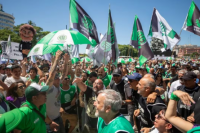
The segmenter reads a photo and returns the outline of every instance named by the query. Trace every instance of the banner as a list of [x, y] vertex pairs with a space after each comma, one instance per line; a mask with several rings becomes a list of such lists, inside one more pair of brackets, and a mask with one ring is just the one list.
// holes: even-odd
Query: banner
[[5, 59], [10, 59], [23, 60], [22, 54], [23, 53], [19, 52], [19, 43], [11, 42], [11, 51], [8, 56], [7, 52], [6, 54], [7, 45], [7, 41], [0, 41], [0, 45], [2, 46], [2, 58]]

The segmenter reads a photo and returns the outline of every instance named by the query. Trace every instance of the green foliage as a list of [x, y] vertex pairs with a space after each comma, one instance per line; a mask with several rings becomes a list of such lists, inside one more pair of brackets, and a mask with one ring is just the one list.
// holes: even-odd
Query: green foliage
[[129, 56], [130, 55], [132, 57], [138, 57], [138, 50], [129, 45], [124, 45], [118, 44], [118, 47], [120, 52], [120, 56]]
[[191, 54], [190, 57], [193, 58], [197, 58], [199, 55], [199, 53], [195, 52]]
[[[6, 28], [1, 30], [0, 31], [0, 40], [5, 41], [9, 40], [8, 39], [8, 36], [11, 35], [11, 41], [14, 42], [18, 42], [18, 44], [21, 40], [20, 36], [19, 35], [19, 30], [20, 26], [24, 25], [24, 23], [21, 24], [13, 27], [13, 31], [10, 30]], [[27, 24], [32, 25], [36, 31], [36, 35], [34, 37], [32, 41], [32, 47], [43, 37], [49, 33], [51, 32], [47, 31], [42, 31], [44, 30], [40, 27], [36, 26], [36, 24], [30, 20], [29, 20]]]

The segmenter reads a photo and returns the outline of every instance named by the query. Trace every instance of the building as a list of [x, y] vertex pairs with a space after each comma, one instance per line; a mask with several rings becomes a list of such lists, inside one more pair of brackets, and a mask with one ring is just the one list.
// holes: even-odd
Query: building
[[7, 13], [3, 11], [3, 7], [1, 3], [0, 6], [0, 30], [6, 28], [6, 27], [12, 30], [13, 30], [14, 24], [15, 23], [14, 18], [15, 20], [14, 16]]
[[195, 52], [198, 53], [200, 53], [200, 47], [195, 47], [197, 48], [193, 47], [195, 48], [180, 48], [178, 53], [178, 57], [188, 56], [189, 55]]

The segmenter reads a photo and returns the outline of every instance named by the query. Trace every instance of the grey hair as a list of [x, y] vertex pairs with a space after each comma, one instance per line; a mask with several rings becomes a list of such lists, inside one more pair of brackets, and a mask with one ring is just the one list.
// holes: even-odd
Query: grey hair
[[178, 74], [185, 74], [187, 71], [188, 70], [182, 69], [178, 71]]
[[194, 70], [193, 72], [198, 76], [199, 74], [200, 76], [200, 74], [199, 70]]
[[120, 110], [122, 103], [122, 99], [120, 93], [115, 91], [111, 89], [104, 89], [106, 90], [102, 90], [97, 93], [99, 94], [104, 93], [105, 95], [104, 107], [109, 106], [111, 106], [111, 110], [114, 112], [118, 112]]
[[151, 78], [154, 79], [154, 75], [153, 75], [149, 73], [147, 74], [145, 75], [147, 75]]
[[150, 88], [152, 92], [155, 91], [156, 85], [156, 83], [154, 79], [152, 80], [147, 79], [149, 78], [145, 78], [145, 87], [150, 87]]

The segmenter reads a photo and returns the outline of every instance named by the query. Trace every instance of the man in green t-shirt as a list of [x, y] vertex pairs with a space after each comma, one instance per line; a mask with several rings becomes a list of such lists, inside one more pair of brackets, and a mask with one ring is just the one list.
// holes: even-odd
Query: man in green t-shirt
[[134, 133], [134, 131], [129, 121], [121, 114], [119, 112], [120, 109], [122, 104], [122, 99], [120, 95], [120, 93], [110, 89], [105, 89], [107, 90], [102, 90], [98, 92], [98, 96], [96, 102], [95, 100], [94, 105], [96, 108], [95, 116], [99, 117], [98, 118], [98, 123], [97, 125], [98, 129], [98, 133]]
[[46, 116], [46, 103], [45, 105], [46, 99], [46, 92], [49, 88], [48, 86], [44, 86], [42, 87], [39, 85], [35, 83], [32, 83], [28, 88], [27, 86], [25, 93], [27, 100], [19, 109], [15, 109], [6, 113], [5, 113], [1, 116], [0, 117], [0, 129], [4, 129], [6, 130], [0, 132], [10, 132], [14, 130], [19, 132], [32, 133], [46, 133], [46, 124], [44, 123], [50, 124], [51, 129], [55, 131], [57, 131], [58, 124], [57, 124], [51, 120], [50, 120], [48, 116]]
[[112, 77], [112, 76], [107, 74], [104, 69], [104, 67], [101, 67], [98, 71], [98, 78], [102, 80], [105, 87], [108, 88], [106, 87], [110, 84]]
[[67, 113], [63, 113], [62, 117], [64, 125], [66, 125], [66, 120], [68, 120], [70, 124], [70, 125], [69, 129], [65, 129], [69, 131], [65, 131], [69, 133], [73, 131], [77, 123], [76, 107], [75, 103], [76, 105], [76, 87], [74, 85], [70, 85], [70, 79], [67, 75], [64, 80], [62, 82], [63, 87], [59, 90], [61, 90], [61, 106], [64, 111], [62, 111]]
[[85, 81], [85, 84], [88, 86], [93, 87], [93, 84], [97, 78], [97, 76], [96, 72], [91, 72], [89, 75], [89, 77], [87, 81]]

